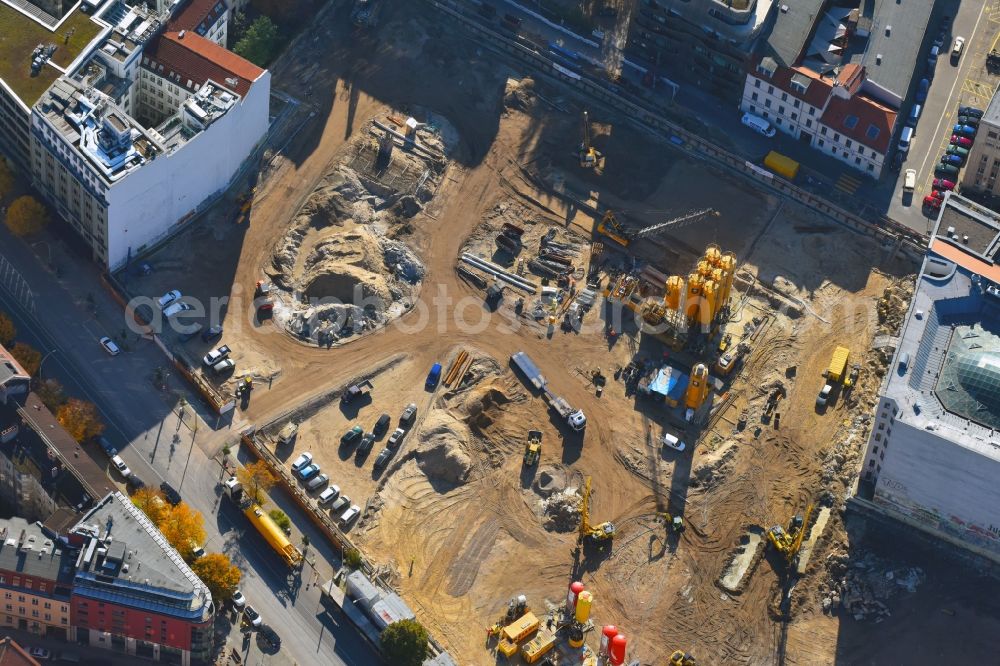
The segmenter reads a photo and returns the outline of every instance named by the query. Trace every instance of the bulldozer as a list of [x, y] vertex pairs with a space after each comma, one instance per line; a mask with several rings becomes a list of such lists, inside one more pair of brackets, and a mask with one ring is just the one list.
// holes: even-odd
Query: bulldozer
[[768, 540], [783, 557], [789, 570], [795, 566], [802, 543], [808, 529], [809, 522], [813, 508], [811, 503], [803, 515], [794, 515], [789, 522], [787, 529], [779, 525], [772, 526], [766, 534]]
[[540, 457], [542, 432], [537, 430], [528, 430], [528, 439], [525, 447], [524, 458], [524, 465], [529, 467], [537, 463]]
[[668, 662], [669, 666], [697, 666], [697, 662], [694, 656], [681, 650], [676, 650], [671, 655]]
[[608, 540], [613, 538], [615, 534], [615, 527], [613, 523], [608, 520], [597, 525], [590, 525], [589, 502], [591, 490], [591, 477], [587, 476], [585, 481], [584, 490], [582, 497], [581, 509], [580, 533], [579, 537], [581, 541], [588, 538], [600, 541]]

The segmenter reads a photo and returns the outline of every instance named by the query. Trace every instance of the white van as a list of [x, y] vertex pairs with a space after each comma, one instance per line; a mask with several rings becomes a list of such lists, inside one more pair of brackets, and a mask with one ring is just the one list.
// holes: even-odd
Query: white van
[[908, 169], [905, 173], [904, 178], [904, 190], [912, 192], [915, 188], [916, 180], [916, 170], [912, 169]]
[[669, 433], [664, 433], [663, 438], [663, 444], [668, 447], [678, 451], [684, 451], [686, 447], [684, 442], [680, 441], [677, 437]]
[[904, 153], [908, 152], [912, 138], [914, 134], [914, 129], [911, 127], [904, 127], [901, 133], [898, 149]]
[[742, 118], [742, 123], [746, 126], [769, 138], [776, 136], [776, 129], [766, 120], [753, 114], [746, 112]]

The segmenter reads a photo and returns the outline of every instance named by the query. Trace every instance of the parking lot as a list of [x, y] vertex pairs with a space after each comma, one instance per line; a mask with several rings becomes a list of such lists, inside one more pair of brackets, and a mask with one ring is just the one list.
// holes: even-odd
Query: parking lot
[[[987, 5], [964, 3], [957, 7], [957, 12], [943, 3], [937, 18], [932, 20], [931, 31], [938, 31], [942, 39], [941, 52], [908, 156], [898, 175], [893, 196], [889, 206], [889, 216], [918, 231], [928, 232], [934, 218], [934, 209], [923, 207], [923, 198], [932, 191], [936, 168], [949, 146], [960, 105], [985, 109], [1000, 81], [1000, 76], [987, 70], [986, 55], [1000, 41], [1000, 0], [991, 0]], [[912, 194], [904, 191], [905, 172], [909, 169], [916, 170], [916, 186]], [[964, 53], [956, 60], [950, 55], [957, 36], [965, 37]], [[954, 16], [950, 28], [941, 31], [941, 16]], [[961, 170], [956, 176], [946, 179], [959, 183], [964, 174]], [[903, 112], [908, 115], [911, 105], [904, 105]]]

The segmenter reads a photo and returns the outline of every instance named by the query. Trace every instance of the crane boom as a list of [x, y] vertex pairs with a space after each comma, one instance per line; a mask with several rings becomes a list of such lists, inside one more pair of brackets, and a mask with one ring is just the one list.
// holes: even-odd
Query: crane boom
[[711, 207], [690, 212], [675, 218], [640, 229], [632, 234], [632, 239], [637, 239], [650, 236], [664, 231], [671, 228], [679, 228], [691, 224], [700, 220], [707, 216], [718, 216], [719, 212]]

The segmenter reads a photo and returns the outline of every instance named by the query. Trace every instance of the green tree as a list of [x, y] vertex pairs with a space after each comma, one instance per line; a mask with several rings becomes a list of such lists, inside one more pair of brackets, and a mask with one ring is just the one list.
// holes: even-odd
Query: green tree
[[284, 512], [279, 509], [273, 509], [268, 512], [269, 517], [282, 529], [286, 531], [291, 530], [291, 522], [288, 516]]
[[261, 16], [250, 25], [242, 39], [238, 41], [233, 49], [234, 52], [261, 67], [265, 66], [276, 56], [283, 44], [281, 33], [277, 25], [267, 16]]
[[259, 504], [263, 503], [265, 494], [276, 483], [277, 479], [262, 459], [238, 469], [236, 475], [243, 488], [252, 499]]
[[231, 598], [241, 579], [241, 572], [236, 566], [232, 564], [228, 557], [221, 553], [209, 553], [191, 563], [192, 570], [207, 586], [217, 605], [223, 604]]
[[390, 625], [381, 633], [381, 644], [384, 656], [388, 663], [401, 666], [420, 666], [426, 658], [428, 646], [428, 635], [424, 627], [415, 620], [401, 620]]
[[47, 379], [40, 382], [35, 391], [38, 396], [46, 407], [54, 414], [68, 401], [63, 386], [56, 379]]
[[356, 548], [350, 548], [344, 552], [343, 559], [343, 563], [349, 568], [353, 570], [359, 569], [363, 563], [363, 559], [360, 551]]
[[10, 353], [18, 362], [30, 376], [35, 376], [38, 372], [41, 364], [42, 354], [32, 347], [22, 342], [18, 342], [10, 349]]
[[32, 235], [41, 231], [47, 225], [49, 220], [48, 213], [45, 207], [31, 196], [24, 195], [18, 198], [8, 208], [5, 222], [10, 231], [16, 236], [21, 237]]
[[7, 347], [11, 346], [16, 336], [16, 327], [10, 318], [5, 313], [0, 313], [0, 345]]

